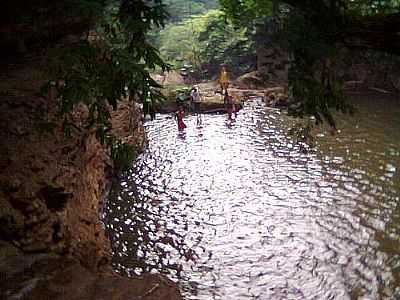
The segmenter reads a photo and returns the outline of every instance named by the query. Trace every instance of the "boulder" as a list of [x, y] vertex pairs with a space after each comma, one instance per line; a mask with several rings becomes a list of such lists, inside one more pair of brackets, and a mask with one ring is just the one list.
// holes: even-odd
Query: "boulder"
[[268, 78], [262, 77], [257, 71], [253, 71], [253, 72], [248, 73], [241, 76], [236, 79], [234, 83], [235, 86], [242, 89], [257, 89], [265, 87], [265, 83]]
[[279, 86], [277, 87], [269, 88], [264, 90], [264, 100], [267, 104], [268, 106], [275, 107], [286, 107], [288, 104], [288, 96], [286, 92], [284, 87]]

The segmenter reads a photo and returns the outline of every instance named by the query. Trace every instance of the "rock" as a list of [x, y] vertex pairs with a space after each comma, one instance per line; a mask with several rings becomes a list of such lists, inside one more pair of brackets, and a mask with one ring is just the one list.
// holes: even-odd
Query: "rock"
[[40, 189], [39, 193], [39, 197], [44, 200], [48, 209], [52, 211], [58, 211], [63, 210], [66, 206], [67, 201], [73, 197], [72, 193], [67, 193], [63, 187], [45, 186]]
[[259, 54], [263, 56], [266, 58], [270, 57], [275, 55], [275, 49], [271, 47], [267, 48], [264, 48], [262, 52], [262, 53]]
[[267, 78], [259, 76], [261, 75], [256, 71], [255, 71], [248, 73], [241, 76], [237, 78], [234, 82], [235, 86], [242, 89], [256, 89], [261, 88], [265, 86], [265, 82]]
[[389, 75], [389, 78], [390, 82], [392, 85], [397, 91], [398, 92], [400, 92], [400, 73], [398, 70], [396, 74], [396, 72], [392, 71]]
[[288, 96], [285, 92], [285, 88], [281, 86], [277, 87], [265, 89], [264, 94], [264, 99], [268, 106], [275, 107], [284, 107], [288, 106]]
[[11, 256], [22, 255], [22, 251], [18, 248], [13, 245], [12, 243], [3, 241], [0, 240], [0, 258], [1, 260], [5, 260], [6, 258]]
[[283, 93], [285, 91], [284, 87], [277, 86], [279, 87], [274, 87], [265, 89], [264, 92], [264, 96], [267, 98], [271, 96], [272, 94], [279, 93]]
[[277, 93], [276, 96], [275, 107], [286, 107], [288, 104], [288, 96], [285, 94], [281, 93]]
[[[10, 91], [5, 97], [9, 104], [6, 109], [0, 110], [0, 138], [2, 142], [1, 154], [7, 157], [1, 161], [3, 171], [0, 175], [0, 239], [8, 241], [9, 246], [0, 246], [0, 275], [8, 280], [0, 280], [0, 299], [116, 299], [137, 299], [147, 293], [146, 299], [180, 299], [179, 292], [175, 284], [154, 278], [128, 280], [110, 272], [111, 255], [110, 244], [98, 219], [98, 212], [101, 208], [101, 202], [107, 189], [107, 170], [112, 163], [104, 148], [95, 138], [95, 133], [84, 129], [69, 139], [65, 138], [61, 131], [55, 131], [53, 135], [43, 137], [36, 129], [33, 116], [34, 109], [45, 107], [47, 120], [55, 122], [57, 128], [61, 127], [54, 116], [58, 112], [57, 102], [35, 96], [42, 83], [41, 64], [34, 65], [30, 63], [20, 64], [12, 70], [7, 72], [0, 82], [1, 90]], [[140, 112], [137, 105], [130, 105], [122, 101], [120, 109], [112, 112], [112, 121], [117, 137], [132, 143], [139, 152], [145, 144], [144, 130]], [[77, 107], [77, 111], [70, 116], [79, 123], [88, 111]], [[107, 286], [110, 290], [107, 298], [96, 291], [103, 285]], [[63, 255], [56, 258], [47, 254], [55, 251]], [[44, 254], [33, 254], [28, 252], [40, 252]], [[108, 271], [108, 276], [104, 275], [102, 271]], [[113, 284], [122, 289], [113, 288]], [[79, 221], [88, 220], [87, 224]]]
[[288, 76], [288, 70], [285, 65], [278, 65], [274, 71], [273, 73], [275, 77], [284, 80], [286, 80]]
[[14, 192], [18, 191], [22, 184], [20, 180], [17, 178], [12, 178], [9, 183], [8, 187], [10, 192]]
[[257, 68], [259, 76], [263, 77], [268, 76], [269, 79], [271, 79], [287, 81], [288, 76], [289, 60], [288, 53], [281, 48], [268, 43], [268, 44], [262, 46], [257, 48]]
[[20, 125], [16, 125], [13, 131], [14, 134], [21, 136], [27, 135], [28, 133], [26, 129], [21, 125], [19, 124]]
[[359, 81], [353, 80], [355, 81], [348, 81], [344, 82], [343, 87], [346, 90], [357, 90], [363, 87], [365, 83], [363, 82], [365, 81]]
[[[24, 230], [24, 217], [22, 213], [14, 208], [9, 202], [4, 201], [0, 201], [0, 235], [3, 239], [10, 240], [20, 237]], [[0, 196], [1, 198], [1, 193]]]
[[111, 299], [120, 300], [132, 299], [161, 300], [177, 300], [182, 299], [179, 291], [176, 285], [171, 281], [159, 275], [153, 274], [146, 274], [142, 276], [133, 278], [124, 278], [115, 274], [99, 274], [91, 271], [81, 265], [78, 261], [55, 255], [39, 254], [26, 256], [14, 255], [0, 261], [0, 273], [4, 275], [8, 280], [4, 280], [0, 282], [0, 299], [20, 299], [41, 300], [45, 299], [60, 300], [107, 300]]
[[23, 251], [27, 253], [36, 253], [45, 252], [47, 248], [48, 250], [48, 245], [45, 243], [41, 241], [38, 241], [34, 242], [30, 241], [25, 243], [28, 244], [22, 248]]

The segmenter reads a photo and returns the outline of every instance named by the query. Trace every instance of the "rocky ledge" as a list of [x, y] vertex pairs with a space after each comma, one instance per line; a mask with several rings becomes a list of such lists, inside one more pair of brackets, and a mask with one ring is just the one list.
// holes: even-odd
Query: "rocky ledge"
[[124, 300], [129, 299], [157, 300], [161, 299], [172, 300], [179, 299], [179, 291], [173, 282], [161, 276], [148, 274], [135, 278], [125, 278], [109, 272], [100, 272], [87, 269], [77, 260], [69, 257], [52, 254], [24, 254], [16, 249], [12, 250], [8, 245], [9, 254], [1, 256], [0, 263], [0, 272], [2, 276], [0, 283], [1, 299], [60, 300], [74, 300], [91, 299], [95, 300], [106, 299]]
[[[43, 82], [43, 75], [38, 70], [44, 69], [40, 62], [30, 62], [1, 68], [3, 73], [0, 79], [0, 138], [2, 142], [0, 149], [0, 259], [0, 299], [180, 299], [180, 293], [176, 286], [166, 278], [150, 274], [131, 279], [123, 278], [113, 272], [110, 265], [111, 257], [110, 245], [99, 217], [113, 171], [113, 165], [103, 147], [98, 143], [93, 132], [83, 130], [70, 138], [65, 137], [55, 117], [57, 101], [51, 94], [44, 98], [36, 95]], [[145, 143], [141, 115], [137, 106], [125, 102], [114, 115], [113, 124], [117, 135], [140, 150]], [[80, 113], [78, 109], [75, 116], [79, 120]], [[49, 133], [49, 124], [52, 124], [52, 133]]]

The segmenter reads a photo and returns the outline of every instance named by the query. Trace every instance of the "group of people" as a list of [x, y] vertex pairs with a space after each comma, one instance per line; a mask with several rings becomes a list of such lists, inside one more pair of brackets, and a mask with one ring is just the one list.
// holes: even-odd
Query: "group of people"
[[[236, 118], [239, 107], [235, 103], [233, 97], [228, 93], [229, 81], [229, 76], [224, 66], [220, 72], [218, 83], [219, 82], [221, 89], [221, 93], [224, 98], [224, 106], [227, 112], [228, 116], [228, 121], [233, 121], [234, 119], [232, 118], [233, 114]], [[201, 126], [202, 122], [200, 105], [201, 107], [202, 97], [199, 87], [196, 85], [190, 90], [190, 101], [192, 105], [194, 113], [197, 117], [197, 126]], [[179, 132], [183, 132], [186, 127], [187, 127], [183, 120], [185, 113], [183, 105], [180, 105], [177, 112], [175, 114], [175, 119], [177, 122]]]
[[[199, 87], [196, 85], [191, 89], [190, 94], [190, 101], [193, 107], [194, 112], [197, 117], [197, 126], [201, 126], [202, 121], [201, 116], [201, 111], [200, 107], [202, 100], [202, 95], [201, 95]], [[178, 131], [181, 132], [187, 127], [185, 123], [183, 122], [183, 118], [185, 114], [183, 105], [180, 105], [175, 115], [175, 119], [177, 120], [178, 127]]]
[[[221, 88], [221, 95], [223, 95], [224, 102], [224, 106], [227, 112], [228, 116], [228, 121], [232, 121], [235, 119], [232, 118], [233, 114], [236, 118], [239, 107], [235, 103], [233, 97], [228, 93], [229, 81], [229, 77], [228, 73], [224, 67], [222, 67], [220, 72], [218, 81]], [[200, 127], [202, 126], [201, 108], [201, 103], [203, 99], [199, 86], [195, 84], [190, 91], [190, 102], [194, 113], [197, 118], [197, 126]], [[149, 90], [143, 102], [143, 109], [144, 117], [150, 115], [151, 120], [155, 120], [155, 111], [152, 96]], [[178, 105], [178, 110], [175, 114], [175, 119], [177, 122], [179, 132], [183, 132], [186, 127], [187, 127], [183, 120], [185, 113], [184, 107], [183, 103], [177, 101]]]

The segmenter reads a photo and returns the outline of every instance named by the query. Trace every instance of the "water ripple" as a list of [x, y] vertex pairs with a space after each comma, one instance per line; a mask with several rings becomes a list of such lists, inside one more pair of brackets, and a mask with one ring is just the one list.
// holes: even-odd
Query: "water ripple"
[[[186, 136], [177, 135], [176, 126], [170, 117], [162, 116], [147, 125], [149, 144], [147, 151], [140, 156], [135, 166], [136, 171], [123, 180], [109, 201], [107, 214], [109, 233], [113, 242], [115, 269], [132, 275], [138, 272], [154, 270], [170, 273], [172, 278], [180, 283], [187, 299], [393, 299], [400, 296], [400, 210], [399, 206], [400, 126], [392, 114], [400, 114], [398, 104], [387, 111], [377, 110], [372, 103], [363, 104], [363, 109], [355, 119], [343, 119], [340, 135], [332, 136], [321, 127], [316, 150], [305, 152], [284, 133], [293, 121], [278, 111], [265, 109], [260, 101], [254, 100], [246, 103], [235, 124], [227, 127], [224, 115], [204, 116], [204, 128], [196, 129], [194, 118], [188, 116]], [[375, 118], [369, 114], [375, 110]]]

